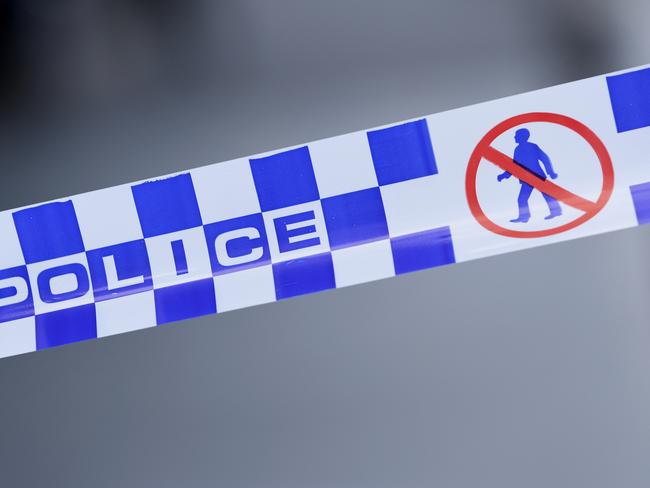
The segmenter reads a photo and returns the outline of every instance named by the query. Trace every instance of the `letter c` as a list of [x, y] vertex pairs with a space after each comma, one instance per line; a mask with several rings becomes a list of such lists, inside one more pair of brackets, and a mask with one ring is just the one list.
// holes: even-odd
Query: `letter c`
[[[264, 255], [264, 250], [262, 246], [254, 246], [253, 241], [261, 238], [259, 230], [253, 227], [244, 228], [228, 231], [218, 235], [215, 240], [215, 249], [218, 262], [223, 266], [232, 266], [239, 265], [259, 260]], [[231, 252], [236, 249], [236, 253]]]

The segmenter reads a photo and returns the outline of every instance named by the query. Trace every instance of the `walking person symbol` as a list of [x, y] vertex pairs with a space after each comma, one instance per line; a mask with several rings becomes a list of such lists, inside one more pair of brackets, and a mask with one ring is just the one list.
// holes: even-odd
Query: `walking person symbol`
[[[515, 149], [513, 159], [518, 165], [533, 173], [538, 177], [544, 180], [548, 177], [552, 179], [556, 179], [558, 175], [554, 170], [549, 156], [536, 144], [529, 141], [530, 135], [530, 131], [525, 128], [516, 130], [514, 140], [518, 144]], [[511, 220], [511, 222], [520, 223], [528, 222], [530, 218], [530, 211], [528, 202], [534, 187], [520, 179], [521, 188], [518, 197], [519, 214], [517, 218]], [[542, 194], [549, 208], [549, 214], [544, 218], [548, 220], [561, 215], [562, 211], [558, 201], [554, 198], [546, 193]], [[498, 182], [510, 178], [511, 175], [507, 170], [497, 176]], [[544, 167], [545, 173], [541, 166], [540, 161]]]

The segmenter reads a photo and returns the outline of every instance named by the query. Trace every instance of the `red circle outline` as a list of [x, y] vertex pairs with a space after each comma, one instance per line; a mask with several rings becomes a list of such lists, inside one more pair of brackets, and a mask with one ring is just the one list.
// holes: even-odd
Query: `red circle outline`
[[[540, 112], [531, 112], [509, 118], [492, 128], [479, 142], [470, 157], [467, 169], [465, 184], [467, 200], [471, 211], [476, 220], [486, 229], [503, 236], [518, 238], [534, 238], [554, 235], [574, 228], [593, 218], [605, 205], [612, 194], [614, 183], [614, 172], [611, 158], [604, 144], [592, 130], [582, 123], [570, 117], [554, 113]], [[479, 203], [476, 188], [476, 176], [486, 147], [490, 146], [499, 135], [519, 125], [534, 122], [546, 122], [561, 125], [572, 130], [587, 141], [597, 155], [603, 174], [603, 180], [601, 192], [593, 208], [579, 217], [569, 222], [554, 228], [534, 231], [521, 231], [505, 228], [491, 221], [484, 213]]]

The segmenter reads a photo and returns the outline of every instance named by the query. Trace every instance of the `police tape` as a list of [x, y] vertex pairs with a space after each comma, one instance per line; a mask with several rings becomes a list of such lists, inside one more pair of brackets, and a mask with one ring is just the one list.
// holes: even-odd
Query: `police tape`
[[299, 146], [186, 171], [164, 177], [88, 193], [56, 201], [0, 213], [0, 357], [231, 310], [459, 262], [628, 227], [650, 221], [650, 67], [642, 67]]

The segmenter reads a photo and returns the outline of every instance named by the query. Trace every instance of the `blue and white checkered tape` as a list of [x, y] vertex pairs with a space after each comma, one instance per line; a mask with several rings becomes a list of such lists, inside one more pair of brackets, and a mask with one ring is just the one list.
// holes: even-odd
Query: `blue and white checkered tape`
[[627, 227], [650, 221], [650, 68], [643, 67], [442, 113], [367, 131], [357, 132], [279, 151], [203, 167], [165, 177], [78, 195], [70, 198], [0, 213], [0, 358], [26, 352], [351, 285], [415, 271]]

